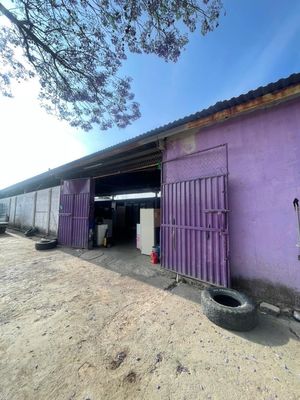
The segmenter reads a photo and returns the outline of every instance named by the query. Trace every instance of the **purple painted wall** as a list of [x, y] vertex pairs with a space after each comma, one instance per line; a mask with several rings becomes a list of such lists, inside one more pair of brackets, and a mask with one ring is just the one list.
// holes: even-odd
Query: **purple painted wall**
[[268, 109], [259, 111], [201, 130], [197, 134], [174, 137], [167, 140], [167, 149], [164, 156], [166, 160], [228, 142], [229, 159], [229, 205], [230, 257], [231, 273], [233, 277], [247, 280], [268, 282], [282, 285], [300, 292], [300, 264], [298, 260], [296, 216], [291, 203], [295, 197], [300, 198], [300, 100], [298, 99]]

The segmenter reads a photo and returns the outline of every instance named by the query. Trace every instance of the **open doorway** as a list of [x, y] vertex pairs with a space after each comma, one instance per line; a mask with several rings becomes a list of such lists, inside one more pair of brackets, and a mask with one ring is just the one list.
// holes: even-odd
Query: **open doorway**
[[[110, 245], [127, 244], [137, 247], [139, 244], [138, 236], [141, 222], [141, 210], [160, 210], [160, 193], [145, 193], [142, 198], [138, 197], [138, 194], [115, 196], [111, 199], [107, 199], [95, 198], [95, 225], [107, 225], [107, 235], [111, 241]], [[159, 232], [155, 232], [156, 242], [159, 241]]]
[[94, 206], [94, 247], [121, 247], [125, 250], [138, 251], [146, 255], [150, 255], [153, 246], [159, 246], [160, 242], [160, 169], [158, 165], [150, 168], [145, 168], [130, 173], [118, 174], [106, 177], [101, 177], [95, 180], [96, 194]]

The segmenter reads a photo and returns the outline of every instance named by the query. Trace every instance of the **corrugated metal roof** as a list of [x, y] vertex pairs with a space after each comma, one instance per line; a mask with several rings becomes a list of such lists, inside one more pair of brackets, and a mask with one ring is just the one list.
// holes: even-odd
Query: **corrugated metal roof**
[[79, 169], [97, 161], [108, 158], [113, 158], [121, 152], [128, 154], [135, 144], [135, 148], [145, 149], [144, 145], [146, 139], [153, 138], [153, 142], [157, 140], [157, 136], [173, 129], [202, 118], [208, 117], [216, 113], [247, 102], [254, 100], [267, 94], [270, 94], [300, 83], [300, 73], [295, 73], [286, 78], [281, 79], [277, 81], [250, 91], [247, 93], [224, 101], [220, 101], [210, 107], [184, 117], [154, 129], [127, 140], [71, 162], [11, 186], [0, 191], [0, 198], [9, 196], [23, 190], [33, 184], [37, 185], [41, 181], [46, 179], [50, 187], [57, 182], [58, 176], [62, 177], [66, 172], [77, 168]]
[[283, 78], [275, 82], [270, 83], [266, 86], [262, 86], [254, 90], [250, 90], [248, 93], [239, 95], [238, 97], [234, 97], [228, 100], [220, 101], [209, 107], [198, 112], [189, 115], [169, 123], [154, 129], [123, 142], [105, 149], [101, 151], [107, 151], [123, 144], [133, 142], [150, 136], [154, 136], [164, 131], [172, 129], [201, 118], [209, 116], [237, 105], [242, 104], [263, 96], [286, 88], [296, 84], [300, 84], [300, 73], [295, 73], [286, 78]]

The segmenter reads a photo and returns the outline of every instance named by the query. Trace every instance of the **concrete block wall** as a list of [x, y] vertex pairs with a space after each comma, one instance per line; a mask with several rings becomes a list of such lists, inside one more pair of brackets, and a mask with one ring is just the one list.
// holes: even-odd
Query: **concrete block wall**
[[34, 208], [35, 196], [35, 192], [31, 192], [33, 193], [22, 194], [24, 195], [17, 196], [17, 201], [14, 222], [14, 226], [20, 228], [34, 226]]
[[46, 231], [48, 226], [49, 212], [49, 203], [51, 200], [51, 189], [44, 189], [46, 190], [41, 190], [37, 192], [36, 193], [37, 197], [36, 202], [35, 225], [35, 226], [41, 230]]
[[58, 187], [53, 187], [51, 193], [51, 199], [50, 218], [50, 224], [49, 226], [50, 232], [57, 234], [58, 228], [59, 211], [60, 195], [60, 186], [56, 186]]
[[60, 193], [60, 186], [50, 188], [24, 194], [4, 199], [0, 199], [0, 208], [5, 208], [7, 213], [9, 216], [9, 223], [11, 227], [14, 227], [24, 229], [28, 227], [34, 227], [38, 228], [40, 232], [48, 234], [57, 234], [58, 226], [59, 205]]
[[[12, 197], [8, 199], [10, 200], [10, 206], [8, 214], [9, 216], [9, 220], [11, 224], [14, 220], [15, 213], [16, 201], [16, 197]], [[0, 201], [2, 201], [1, 199]]]
[[9, 198], [7, 199], [3, 199], [3, 203], [1, 200], [0, 205], [0, 215], [5, 214], [9, 215], [10, 200]]

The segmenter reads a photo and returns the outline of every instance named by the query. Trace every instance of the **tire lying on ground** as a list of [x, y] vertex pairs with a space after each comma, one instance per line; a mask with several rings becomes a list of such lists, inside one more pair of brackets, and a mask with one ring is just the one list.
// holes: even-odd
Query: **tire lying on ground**
[[53, 240], [47, 239], [41, 239], [40, 241], [35, 243], [35, 246], [36, 250], [46, 250], [54, 248], [57, 246], [57, 239], [51, 239]]
[[24, 233], [25, 236], [28, 237], [34, 236], [36, 232], [37, 234], [38, 230], [37, 228], [30, 227], [32, 228], [27, 229]]
[[238, 331], [248, 331], [252, 329], [256, 326], [258, 321], [256, 305], [249, 297], [244, 294], [232, 289], [222, 288], [213, 288], [208, 288], [202, 291], [201, 296], [201, 302], [204, 313], [210, 321], [226, 329]]

